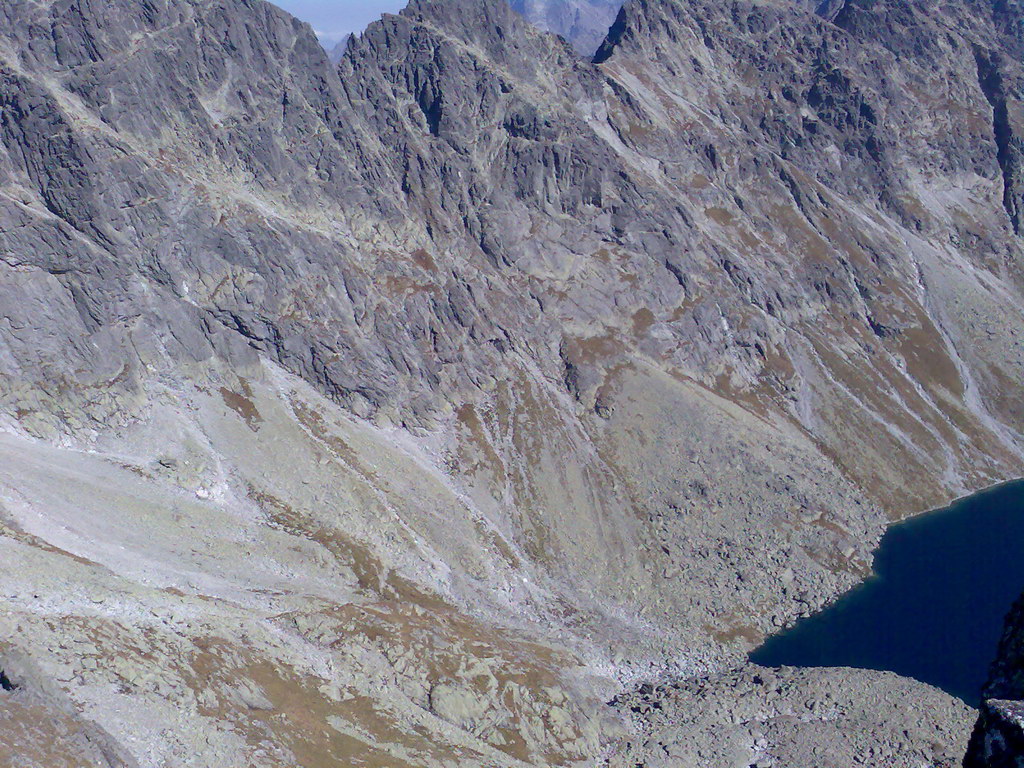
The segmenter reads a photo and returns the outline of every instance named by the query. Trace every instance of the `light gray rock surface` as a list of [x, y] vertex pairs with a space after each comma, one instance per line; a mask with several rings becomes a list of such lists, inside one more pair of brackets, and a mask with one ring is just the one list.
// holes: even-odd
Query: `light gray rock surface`
[[639, 764], [653, 768], [688, 768], [692, 766], [720, 766], [724, 768], [811, 766], [818, 768], [848, 768], [852, 766], [884, 766], [888, 768], [951, 767], [960, 765], [974, 711], [949, 695], [921, 683], [884, 672], [850, 669], [769, 669], [749, 665], [701, 679], [662, 685], [650, 685], [615, 700], [614, 707], [630, 713], [637, 721], [639, 734], [621, 745], [606, 765], [633, 768]]
[[[1007, 2], [851, 0], [816, 9], [782, 0], [635, 0], [624, 7], [593, 63], [496, 0], [418, 0], [353, 39], [335, 68], [308, 27], [261, 0], [0, 1], [0, 503], [3, 509], [3, 631], [70, 700], [74, 711], [141, 765], [586, 765], [616, 747], [637, 725], [602, 703], [642, 679], [705, 678], [738, 663], [753, 643], [862, 579], [886, 522], [1020, 473], [1024, 305], [1020, 298], [1021, 6]], [[935, 755], [955, 748], [961, 715], [944, 702]], [[923, 693], [896, 679], [873, 677], [871, 688], [904, 703]], [[907, 735], [897, 754], [932, 748]]]

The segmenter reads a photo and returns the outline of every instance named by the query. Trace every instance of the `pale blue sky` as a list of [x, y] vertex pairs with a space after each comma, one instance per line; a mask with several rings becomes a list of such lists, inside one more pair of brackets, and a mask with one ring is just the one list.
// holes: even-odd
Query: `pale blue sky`
[[275, 4], [303, 20], [310, 23], [324, 42], [335, 42], [350, 32], [359, 32], [385, 12], [395, 13], [407, 4], [407, 0], [271, 0]]

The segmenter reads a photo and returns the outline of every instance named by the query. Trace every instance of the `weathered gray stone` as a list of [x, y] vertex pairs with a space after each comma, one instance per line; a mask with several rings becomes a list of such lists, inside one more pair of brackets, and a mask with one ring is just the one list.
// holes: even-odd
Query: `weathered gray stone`
[[[753, 643], [862, 579], [886, 522], [1021, 472], [1024, 363], [1020, 222], [1021, 5], [963, 0], [841, 0], [820, 5], [774, 0], [634, 0], [623, 7], [593, 63], [496, 0], [417, 0], [353, 38], [335, 67], [308, 27], [260, 0], [0, 0], [0, 412], [5, 555], [11, 631], [142, 765], [299, 765], [339, 737], [363, 762], [504, 765], [588, 761], [618, 732], [599, 702], [639, 678], [718, 675]], [[462, 702], [445, 719], [429, 711], [432, 686], [471, 690], [476, 664], [485, 658], [503, 697], [481, 724]], [[829, 731], [840, 756], [863, 746], [858, 720]], [[918, 730], [887, 742], [909, 760], [928, 751]], [[879, 677], [891, 710], [915, 691]], [[958, 714], [949, 709], [938, 754], [947, 755]], [[64, 639], [88, 640], [96, 654], [60, 646]]]

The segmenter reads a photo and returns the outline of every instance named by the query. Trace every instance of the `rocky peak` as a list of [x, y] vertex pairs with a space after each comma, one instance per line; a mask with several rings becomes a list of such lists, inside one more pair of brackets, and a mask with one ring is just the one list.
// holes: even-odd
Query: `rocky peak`
[[[554, 64], [557, 69], [563, 69], [570, 57], [568, 50], [556, 43], [555, 39], [538, 31], [511, 10], [507, 2], [496, 0], [473, 2], [434, 0], [414, 0], [397, 16], [387, 16], [379, 25], [372, 25], [360, 38], [360, 45], [386, 50], [392, 54], [410, 47], [417, 54], [419, 48], [430, 46], [437, 50], [456, 43], [459, 48], [446, 56], [450, 60], [456, 56], [475, 60], [477, 65], [501, 72], [511, 82], [537, 82], [546, 67]], [[416, 64], [417, 70], [429, 65], [425, 60]]]

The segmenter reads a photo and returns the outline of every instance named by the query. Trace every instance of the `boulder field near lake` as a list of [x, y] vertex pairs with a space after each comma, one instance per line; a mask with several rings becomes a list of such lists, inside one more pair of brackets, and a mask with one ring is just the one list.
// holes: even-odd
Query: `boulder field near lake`
[[[335, 65], [307, 25], [261, 0], [0, 0], [0, 762], [23, 768], [519, 767], [528, 766], [835, 768], [959, 765], [978, 712], [935, 688], [888, 673], [843, 669], [759, 669], [745, 657], [766, 636], [818, 609], [864, 579], [887, 524], [1024, 473], [1024, 3], [998, 0], [630, 0], [618, 13], [597, 2], [521, 2], [543, 32], [499, 0], [416, 0], [351, 39]], [[592, 12], [611, 22], [591, 57]]]

